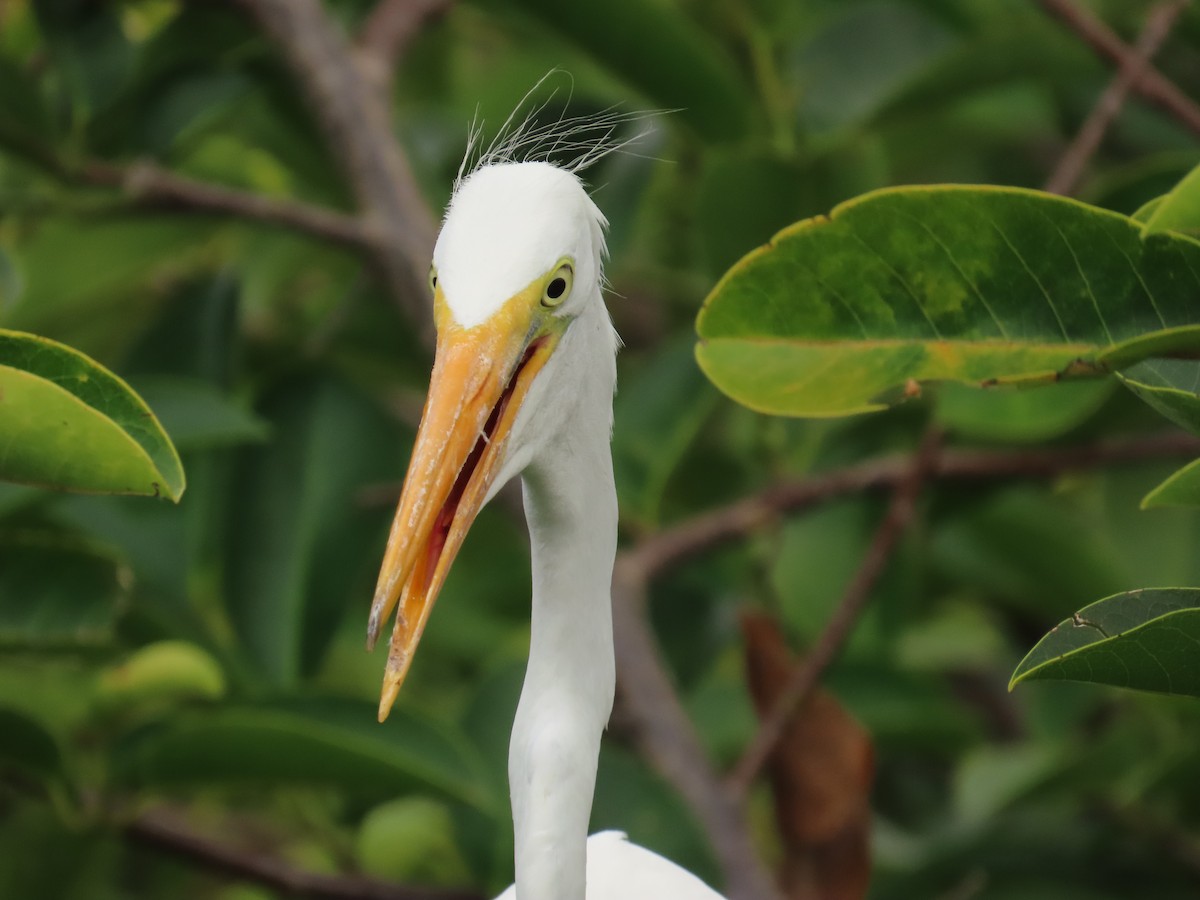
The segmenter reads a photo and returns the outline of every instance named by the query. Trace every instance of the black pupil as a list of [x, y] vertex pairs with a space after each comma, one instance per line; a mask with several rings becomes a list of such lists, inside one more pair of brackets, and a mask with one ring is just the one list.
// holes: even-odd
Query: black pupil
[[431, 286], [436, 288], [437, 284], [437, 274], [432, 274], [431, 277]]
[[566, 289], [566, 282], [564, 278], [556, 277], [548, 285], [546, 291], [548, 297], [552, 299], [558, 299], [563, 295]]

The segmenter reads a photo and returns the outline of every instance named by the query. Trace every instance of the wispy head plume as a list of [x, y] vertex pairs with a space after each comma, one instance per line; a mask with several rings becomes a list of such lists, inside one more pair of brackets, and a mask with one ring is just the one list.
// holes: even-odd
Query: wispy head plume
[[[627, 133], [630, 127], [650, 120], [668, 110], [628, 111], [614, 106], [593, 114], [568, 116], [567, 112], [573, 92], [573, 78], [563, 70], [555, 69], [543, 76], [525, 95], [510, 114], [487, 146], [482, 146], [484, 123], [477, 115], [469, 127], [466, 151], [453, 186], [456, 192], [466, 176], [485, 167], [504, 163], [538, 161], [550, 162], [574, 174], [583, 172], [608, 155], [624, 151], [647, 135], [649, 128]], [[533, 96], [552, 78], [557, 76], [567, 79], [567, 93], [558, 116], [544, 121], [543, 115], [559, 93], [557, 86], [540, 102], [532, 102]]]

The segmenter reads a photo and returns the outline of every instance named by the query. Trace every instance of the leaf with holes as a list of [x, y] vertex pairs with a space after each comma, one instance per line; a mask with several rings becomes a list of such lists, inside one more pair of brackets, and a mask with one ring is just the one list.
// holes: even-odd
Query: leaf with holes
[[0, 479], [76, 491], [164, 496], [177, 501], [185, 488], [184, 473], [176, 450], [149, 408], [125, 382], [83, 354], [61, 343], [27, 334], [0, 329]]
[[1118, 594], [1092, 604], [1060, 623], [1032, 649], [1014, 672], [1009, 689], [1023, 681], [1041, 679], [1084, 681], [1154, 692], [1200, 696], [1200, 588], [1144, 589]]
[[912, 382], [943, 380], [977, 384], [1035, 382], [1101, 375], [1147, 358], [1195, 354], [1200, 347], [1200, 243], [1175, 233], [1143, 235], [1140, 225], [1127, 217], [1048, 194], [1014, 188], [941, 186], [882, 190], [842, 204], [828, 216], [799, 221], [736, 264], [709, 295], [697, 320], [699, 363], [716, 385], [739, 402], [771, 414], [835, 416], [880, 409], [903, 398]]

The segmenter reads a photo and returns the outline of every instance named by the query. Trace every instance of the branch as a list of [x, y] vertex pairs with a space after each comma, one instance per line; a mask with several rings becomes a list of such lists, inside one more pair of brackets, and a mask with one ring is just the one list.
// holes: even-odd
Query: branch
[[[792, 514], [847, 495], [897, 486], [907, 475], [911, 464], [908, 456], [898, 455], [871, 460], [791, 482], [773, 484], [758, 493], [685, 520], [643, 540], [624, 552], [649, 579], [717, 546], [747, 537], [785, 514]], [[1200, 439], [1176, 430], [1144, 437], [1116, 439], [1072, 446], [1010, 450], [948, 450], [939, 455], [928, 476], [933, 480], [984, 481], [1017, 478], [1044, 479], [1069, 471], [1156, 459], [1200, 456]]]
[[[1123, 67], [1133, 52], [1119, 37], [1104, 24], [1076, 5], [1074, 0], [1038, 0], [1044, 10], [1059, 20], [1074, 32], [1099, 55], [1111, 62]], [[1174, 84], [1151, 66], [1147, 66], [1133, 83], [1133, 88], [1141, 97], [1169, 114], [1195, 134], [1200, 136], [1200, 107], [1190, 99]]]
[[212, 840], [193, 831], [168, 812], [159, 810], [143, 814], [125, 827], [125, 835], [133, 841], [240, 880], [249, 881], [290, 895], [328, 900], [483, 900], [482, 895], [472, 891], [399, 886], [361, 876], [318, 874], [297, 869], [282, 861], [242, 850], [229, 844]]
[[378, 91], [385, 91], [395, 67], [410, 43], [426, 22], [446, 14], [452, 5], [452, 0], [378, 0], [360, 28], [356, 41], [360, 63], [366, 76]]
[[1045, 184], [1044, 190], [1066, 196], [1072, 193], [1088, 164], [1100, 146], [1107, 131], [1119, 113], [1131, 89], [1149, 67], [1150, 61], [1165, 41], [1178, 18], [1190, 0], [1171, 0], [1153, 7], [1131, 53], [1122, 59], [1118, 73], [1108, 84]]
[[645, 574], [627, 554], [619, 554], [614, 571], [612, 590], [614, 639], [621, 709], [632, 742], [664, 779], [675, 787], [696, 816], [722, 869], [727, 892], [733, 900], [777, 900], [780, 895], [753, 844], [745, 814], [738, 798], [725, 787], [708, 757], [681, 702], [662, 659], [645, 610], [647, 590]]
[[796, 712], [810, 696], [825, 669], [830, 665], [851, 633], [894, 549], [915, 515], [918, 495], [929, 473], [934, 468], [941, 443], [941, 431], [936, 428], [929, 428], [902, 481], [897, 484], [887, 511], [876, 532], [859, 568], [818, 640], [804, 660], [793, 672], [730, 776], [730, 784], [738, 793], [744, 795], [784, 734]]
[[140, 205], [152, 208], [227, 215], [281, 226], [358, 250], [370, 245], [370, 237], [363, 225], [353, 216], [303, 202], [273, 198], [192, 179], [142, 161], [126, 168], [98, 161], [85, 164], [78, 176], [92, 185], [117, 187], [129, 195]]
[[369, 233], [374, 236], [370, 255], [387, 288], [430, 347], [434, 337], [432, 315], [425, 284], [436, 231], [435, 221], [423, 198], [407, 160], [392, 132], [387, 104], [370, 86], [355, 62], [349, 41], [317, 0], [233, 0], [251, 14], [282, 51], [305, 94], [315, 118], [352, 191]]

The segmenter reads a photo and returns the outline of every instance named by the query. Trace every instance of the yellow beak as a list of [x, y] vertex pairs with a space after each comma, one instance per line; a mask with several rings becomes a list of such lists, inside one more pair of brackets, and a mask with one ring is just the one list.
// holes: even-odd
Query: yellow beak
[[499, 470], [514, 421], [533, 380], [551, 354], [561, 332], [544, 328], [539, 314], [540, 281], [514, 296], [484, 323], [465, 329], [452, 321], [440, 289], [434, 294], [438, 336], [430, 387], [394, 521], [392, 525], [370, 615], [367, 647], [372, 649], [392, 611], [400, 605], [390, 643], [378, 714], [381, 722], [387, 717], [404, 679], [434, 603], [452, 563]]

